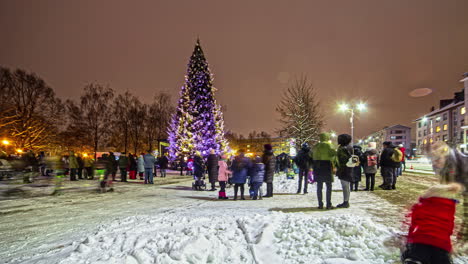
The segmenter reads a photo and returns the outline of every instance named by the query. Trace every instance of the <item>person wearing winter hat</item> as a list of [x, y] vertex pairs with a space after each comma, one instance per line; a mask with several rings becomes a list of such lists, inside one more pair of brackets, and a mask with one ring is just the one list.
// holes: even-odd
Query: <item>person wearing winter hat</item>
[[353, 149], [350, 145], [352, 139], [349, 134], [340, 134], [337, 139], [339, 146], [337, 152], [336, 162], [337, 168], [337, 175], [341, 182], [342, 187], [343, 191], [343, 203], [337, 205], [337, 208], [349, 208], [350, 188], [350, 183], [352, 179], [353, 167], [347, 166], [351, 157], [352, 157]]
[[412, 207], [411, 214], [411, 224], [408, 232], [406, 248], [402, 255], [401, 259], [404, 264], [416, 264], [420, 263], [429, 264], [451, 264], [450, 253], [452, 250], [451, 236], [453, 232], [457, 200], [454, 200], [463, 188], [460, 184], [454, 183], [447, 185], [438, 185], [430, 188], [420, 197], [419, 202]]
[[302, 182], [304, 182], [304, 194], [307, 194], [308, 184], [308, 176], [310, 169], [312, 165], [312, 159], [310, 153], [310, 148], [308, 144], [309, 143], [303, 143], [301, 149], [294, 159], [294, 163], [298, 166], [299, 170], [298, 181], [298, 187], [297, 194], [301, 194]]
[[368, 147], [368, 148], [364, 154], [363, 163], [364, 171], [366, 178], [366, 186], [365, 191], [374, 191], [375, 181], [375, 176], [378, 170], [379, 158], [378, 153], [376, 149], [376, 142], [369, 142]]
[[263, 162], [265, 166], [264, 181], [266, 184], [267, 188], [267, 192], [265, 196], [262, 197], [273, 197], [273, 180], [275, 171], [276, 161], [275, 155], [273, 154], [273, 150], [272, 145], [268, 144], [264, 144], [264, 152], [262, 156], [262, 162]]

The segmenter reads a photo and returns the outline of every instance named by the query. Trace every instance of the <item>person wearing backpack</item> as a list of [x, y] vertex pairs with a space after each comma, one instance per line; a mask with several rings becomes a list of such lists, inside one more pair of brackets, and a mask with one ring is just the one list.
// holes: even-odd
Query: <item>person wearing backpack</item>
[[403, 153], [398, 146], [394, 146], [393, 144], [392, 148], [393, 146], [394, 151], [391, 157], [391, 158], [394, 163], [394, 171], [392, 184], [392, 188], [393, 190], [396, 189], [395, 184], [396, 186], [397, 178], [397, 177], [401, 175], [400, 172], [401, 167], [401, 163], [403, 159]]
[[405, 160], [406, 148], [404, 148], [403, 144], [399, 144], [397, 148], [397, 149], [401, 151], [402, 154], [400, 162], [400, 166], [397, 169], [397, 176], [401, 176], [403, 171], [404, 171], [403, 167], [405, 167], [406, 169]]
[[377, 172], [378, 169], [379, 159], [378, 153], [376, 149], [376, 143], [371, 141], [368, 145], [368, 149], [367, 150], [364, 154], [364, 159], [363, 157], [364, 163], [363, 162], [364, 167], [364, 171], [366, 178], [366, 186], [365, 191], [374, 191], [375, 180], [375, 176]]

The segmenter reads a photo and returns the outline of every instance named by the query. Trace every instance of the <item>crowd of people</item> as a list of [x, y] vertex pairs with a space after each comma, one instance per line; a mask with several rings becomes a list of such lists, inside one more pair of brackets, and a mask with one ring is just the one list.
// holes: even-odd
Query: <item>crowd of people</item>
[[169, 164], [169, 160], [166, 154], [156, 157], [150, 153], [141, 153], [141, 155], [121, 153], [117, 156], [112, 152], [105, 153], [96, 159], [85, 153], [77, 155], [74, 151], [70, 151], [67, 155], [59, 156], [46, 156], [44, 152], [40, 152], [37, 156], [33, 151], [29, 150], [20, 155], [14, 155], [6, 156], [5, 154], [0, 157], [3, 166], [8, 167], [8, 170], [20, 172], [24, 183], [31, 183], [37, 177], [63, 178], [68, 176], [70, 181], [87, 180], [94, 180], [96, 176], [99, 178], [101, 191], [113, 191], [112, 182], [116, 180], [117, 175], [119, 172], [121, 182], [128, 182], [128, 179], [136, 180], [138, 175], [140, 180], [144, 180], [144, 184], [154, 184], [154, 178], [159, 171], [161, 177], [166, 177]]
[[[177, 164], [181, 169], [181, 175], [184, 169], [194, 176], [196, 185], [201, 185], [207, 173], [211, 191], [216, 191], [216, 183], [219, 183], [218, 199], [227, 200], [226, 185], [233, 185], [233, 200], [245, 200], [246, 184], [252, 201], [273, 196], [274, 192], [273, 184], [274, 174], [280, 172], [297, 174], [298, 186], [297, 193], [308, 194], [308, 184], [316, 182], [318, 209], [332, 209], [332, 184], [336, 175], [342, 187], [343, 202], [335, 207], [347, 209], [350, 205], [350, 193], [356, 191], [375, 191], [376, 175], [379, 170], [382, 177], [382, 183], [379, 187], [383, 190], [397, 190], [397, 178], [404, 172], [405, 150], [403, 146], [395, 146], [390, 142], [384, 142], [378, 152], [376, 142], [370, 142], [364, 149], [360, 146], [352, 145], [352, 137], [346, 133], [337, 137], [337, 148], [333, 147], [329, 134], [323, 132], [318, 143], [311, 147], [305, 142], [296, 156], [292, 158], [283, 153], [275, 157], [272, 145], [266, 144], [262, 155], [249, 158], [243, 149], [238, 151], [238, 155], [229, 158], [225, 155], [218, 155], [213, 149], [208, 156], [204, 157], [199, 152]], [[464, 223], [460, 233], [465, 241], [468, 237], [468, 178], [468, 157], [442, 143], [438, 142], [426, 150], [436, 174], [440, 176], [441, 185], [433, 186], [426, 191], [412, 208], [410, 226], [405, 249], [402, 255], [402, 262], [407, 264], [424, 263], [450, 263], [450, 252], [452, 251], [451, 236], [454, 231], [455, 213], [458, 194], [463, 193]], [[154, 179], [159, 169], [160, 177], [166, 177], [170, 162], [166, 154], [156, 157], [150, 153], [143, 153], [139, 155], [122, 153], [115, 155], [111, 152], [103, 154], [95, 160], [87, 154], [77, 154], [72, 151], [63, 156], [46, 156], [43, 151], [37, 155], [29, 150], [18, 156], [10, 156], [0, 155], [1, 166], [5, 166], [5, 162], [9, 162], [9, 168], [21, 172], [23, 183], [30, 183], [36, 175], [61, 179], [68, 176], [71, 181], [99, 179], [101, 191], [113, 191], [112, 182], [117, 180], [116, 176], [120, 173], [120, 181], [125, 182], [138, 179], [143, 180], [145, 184], [154, 184]], [[365, 177], [365, 188], [358, 189], [363, 173]], [[262, 184], [266, 184], [266, 195], [262, 194]], [[326, 189], [324, 200], [323, 195], [324, 185]]]
[[[337, 205], [338, 208], [349, 208], [350, 192], [359, 190], [359, 184], [364, 173], [366, 180], [364, 191], [375, 191], [375, 176], [380, 168], [383, 182], [379, 187], [385, 190], [395, 190], [397, 177], [402, 174], [402, 165], [405, 159], [405, 148], [401, 146], [395, 146], [390, 142], [384, 142], [380, 154], [375, 142], [370, 142], [364, 151], [361, 146], [351, 146], [351, 136], [347, 134], [339, 135], [337, 142], [339, 148], [335, 149], [331, 143], [329, 133], [322, 133], [320, 137], [320, 141], [311, 148], [307, 143], [303, 144], [297, 155], [293, 158], [284, 153], [274, 156], [271, 144], [265, 144], [263, 155], [251, 158], [247, 157], [244, 150], [239, 150], [237, 156], [228, 159], [227, 156], [217, 155], [213, 150], [205, 159], [198, 151], [194, 156], [189, 158], [187, 164], [192, 164], [195, 181], [194, 187], [204, 185], [204, 174], [208, 173], [208, 180], [211, 186], [210, 191], [215, 191], [216, 181], [220, 184], [219, 199], [227, 199], [225, 189], [227, 183], [234, 186], [234, 199], [245, 200], [245, 184], [249, 186], [249, 192], [252, 199], [259, 199], [273, 196], [273, 175], [280, 172], [287, 174], [298, 175], [298, 193], [308, 194], [308, 186], [310, 182], [317, 182], [317, 197], [319, 209], [332, 209], [331, 197], [332, 191], [332, 183], [336, 175], [340, 181], [343, 191], [343, 202]], [[260, 193], [263, 182], [266, 184], [266, 196]], [[323, 187], [326, 186], [325, 204], [323, 200]]]

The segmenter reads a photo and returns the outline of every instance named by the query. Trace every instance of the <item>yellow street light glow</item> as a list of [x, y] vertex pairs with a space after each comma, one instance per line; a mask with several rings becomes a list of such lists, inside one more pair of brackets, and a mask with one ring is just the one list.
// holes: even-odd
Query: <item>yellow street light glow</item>
[[19, 153], [23, 153], [23, 151], [24, 150], [20, 149], [15, 150]]
[[8, 145], [11, 143], [7, 140], [3, 140], [2, 143], [4, 145]]
[[84, 157], [88, 157], [88, 154], [84, 153], [83, 156]]
[[361, 102], [362, 103], [357, 104], [357, 109], [360, 111], [365, 111], [367, 108], [366, 104]]
[[345, 111], [349, 110], [349, 106], [347, 104], [343, 103], [339, 105], [339, 110], [341, 111]]

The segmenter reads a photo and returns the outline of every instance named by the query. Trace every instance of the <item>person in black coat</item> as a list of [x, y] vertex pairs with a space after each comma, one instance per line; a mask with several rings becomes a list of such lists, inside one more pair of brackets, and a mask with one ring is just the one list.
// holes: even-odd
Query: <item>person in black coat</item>
[[210, 191], [216, 191], [215, 185], [218, 177], [218, 170], [219, 166], [218, 165], [219, 157], [216, 155], [214, 149], [210, 150], [210, 153], [207, 158], [207, 167], [209, 179], [210, 184], [211, 182], [211, 187]]
[[158, 164], [160, 169], [161, 177], [166, 177], [166, 171], [168, 168], [169, 161], [167, 157], [167, 153], [163, 153], [165, 154], [158, 159]]
[[364, 156], [362, 151], [362, 147], [356, 145], [352, 148], [354, 148], [354, 155], [358, 157], [359, 159], [359, 165], [358, 165], [353, 168], [352, 179], [350, 186], [350, 191], [358, 191], [359, 183], [361, 181], [361, 177], [363, 169], [364, 161], [365, 163]]
[[395, 173], [395, 169], [397, 166], [395, 162], [391, 158], [394, 152], [394, 147], [392, 143], [388, 141], [387, 141], [382, 144], [384, 148], [381, 154], [380, 161], [381, 174], [383, 178], [383, 184], [379, 187], [385, 190], [390, 190], [395, 189], [395, 181], [396, 177]]
[[200, 152], [197, 151], [193, 158], [193, 165], [194, 175], [199, 183], [201, 182], [205, 172], [205, 164], [202, 157], [201, 156]]
[[351, 157], [353, 153], [353, 149], [350, 145], [352, 139], [350, 135], [346, 134], [342, 134], [338, 136], [338, 141], [339, 147], [337, 151], [337, 175], [341, 182], [342, 187], [343, 191], [343, 203], [337, 205], [337, 208], [349, 208], [350, 188], [350, 182], [352, 181], [353, 167], [348, 167], [347, 164]]
[[308, 194], [308, 175], [312, 165], [312, 160], [310, 150], [308, 143], [303, 143], [301, 147], [301, 149], [294, 159], [295, 164], [297, 165], [299, 169], [298, 182], [298, 187], [297, 194], [301, 194], [302, 182], [304, 182], [304, 194]]
[[269, 144], [265, 144], [264, 147], [264, 153], [262, 157], [262, 161], [265, 165], [265, 172], [264, 181], [267, 185], [267, 193], [264, 197], [273, 197], [273, 182], [275, 170], [276, 160], [275, 155], [274, 157], [272, 146]]

